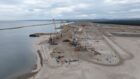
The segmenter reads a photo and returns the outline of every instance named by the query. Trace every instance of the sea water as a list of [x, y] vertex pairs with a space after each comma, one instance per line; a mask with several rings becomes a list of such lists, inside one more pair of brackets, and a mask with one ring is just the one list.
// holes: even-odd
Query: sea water
[[[34, 38], [30, 38], [29, 35], [29, 34], [41, 32], [53, 32], [55, 27], [55, 25], [51, 24], [53, 25], [47, 25], [31, 27], [17, 29], [5, 30], [0, 30], [0, 79], [6, 79], [13, 75], [17, 74], [18, 73], [24, 74], [30, 72], [33, 68], [33, 67], [36, 62], [36, 58], [35, 54], [36, 52], [33, 48], [32, 46]], [[52, 23], [51, 21], [0, 21], [0, 29], [5, 28], [17, 27], [22, 26], [26, 26], [39, 24], [43, 24]]]

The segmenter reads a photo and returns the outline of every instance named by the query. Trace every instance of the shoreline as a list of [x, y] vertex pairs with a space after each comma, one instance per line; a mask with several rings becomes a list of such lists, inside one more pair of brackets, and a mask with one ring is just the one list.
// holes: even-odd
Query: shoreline
[[[45, 33], [44, 35], [40, 34], [39, 33], [40, 36], [36, 38], [33, 38], [36, 40], [32, 43], [34, 44], [32, 45], [34, 50], [37, 52], [35, 52], [36, 56], [36, 64], [34, 65], [35, 67], [35, 69], [31, 70], [32, 71], [19, 76], [13, 76], [12, 79], [36, 79], [34, 77], [38, 74], [43, 66], [47, 59], [46, 57], [47, 57], [45, 53], [47, 52], [44, 52], [43, 45], [43, 44], [47, 44], [43, 42], [47, 42], [45, 41], [49, 39], [48, 38], [49, 34], [52, 34], [50, 33]], [[4, 29], [0, 29], [0, 30], [4, 30], [17, 29], [27, 27], [29, 26], [20, 26], [22, 27], [8, 28]], [[54, 23], [49, 23], [47, 24], [39, 24], [39, 26], [41, 25], [47, 25], [52, 24]], [[38, 25], [31, 25], [28, 27], [38, 26]], [[55, 31], [53, 34], [52, 32], [53, 35], [56, 34]], [[66, 23], [65, 21], [64, 23]]]
[[34, 44], [34, 48], [35, 48], [37, 52], [36, 51], [38, 61], [37, 59], [37, 68], [30, 73], [37, 73], [35, 75], [29, 78], [26, 79], [37, 79], [35, 78], [39, 76], [38, 75], [41, 71], [41, 69], [45, 66], [43, 65], [47, 62], [47, 58], [46, 53], [43, 47], [44, 47], [44, 43], [45, 45], [48, 39], [48, 35], [42, 35], [44, 36], [37, 37], [35, 43]]

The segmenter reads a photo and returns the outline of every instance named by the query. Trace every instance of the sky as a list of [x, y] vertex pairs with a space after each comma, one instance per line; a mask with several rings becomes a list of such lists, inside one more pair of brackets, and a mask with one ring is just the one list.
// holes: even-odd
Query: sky
[[140, 0], [0, 0], [0, 20], [18, 20], [37, 19], [51, 19], [53, 18], [58, 19], [119, 19], [136, 18], [140, 18]]

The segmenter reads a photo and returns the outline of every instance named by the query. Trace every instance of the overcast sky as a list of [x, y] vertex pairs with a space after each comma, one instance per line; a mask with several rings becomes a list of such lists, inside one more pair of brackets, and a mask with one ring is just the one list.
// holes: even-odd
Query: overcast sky
[[140, 0], [0, 0], [0, 20], [12, 20], [31, 19], [50, 19], [54, 18], [61, 19], [101, 19], [99, 18], [107, 19], [105, 18], [109, 19], [116, 18], [116, 19], [121, 18], [140, 18]]

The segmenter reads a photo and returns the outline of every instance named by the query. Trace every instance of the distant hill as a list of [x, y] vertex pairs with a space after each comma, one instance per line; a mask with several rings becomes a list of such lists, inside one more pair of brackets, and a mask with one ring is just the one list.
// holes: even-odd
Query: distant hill
[[70, 22], [90, 22], [97, 23], [110, 24], [115, 24], [128, 25], [135, 25], [140, 26], [140, 19], [65, 19], [65, 21]]
[[97, 20], [93, 20], [94, 23], [98, 23], [111, 24], [116, 24], [129, 25], [136, 25], [140, 26], [140, 19], [123, 19], [111, 20], [103, 19], [99, 19]]

